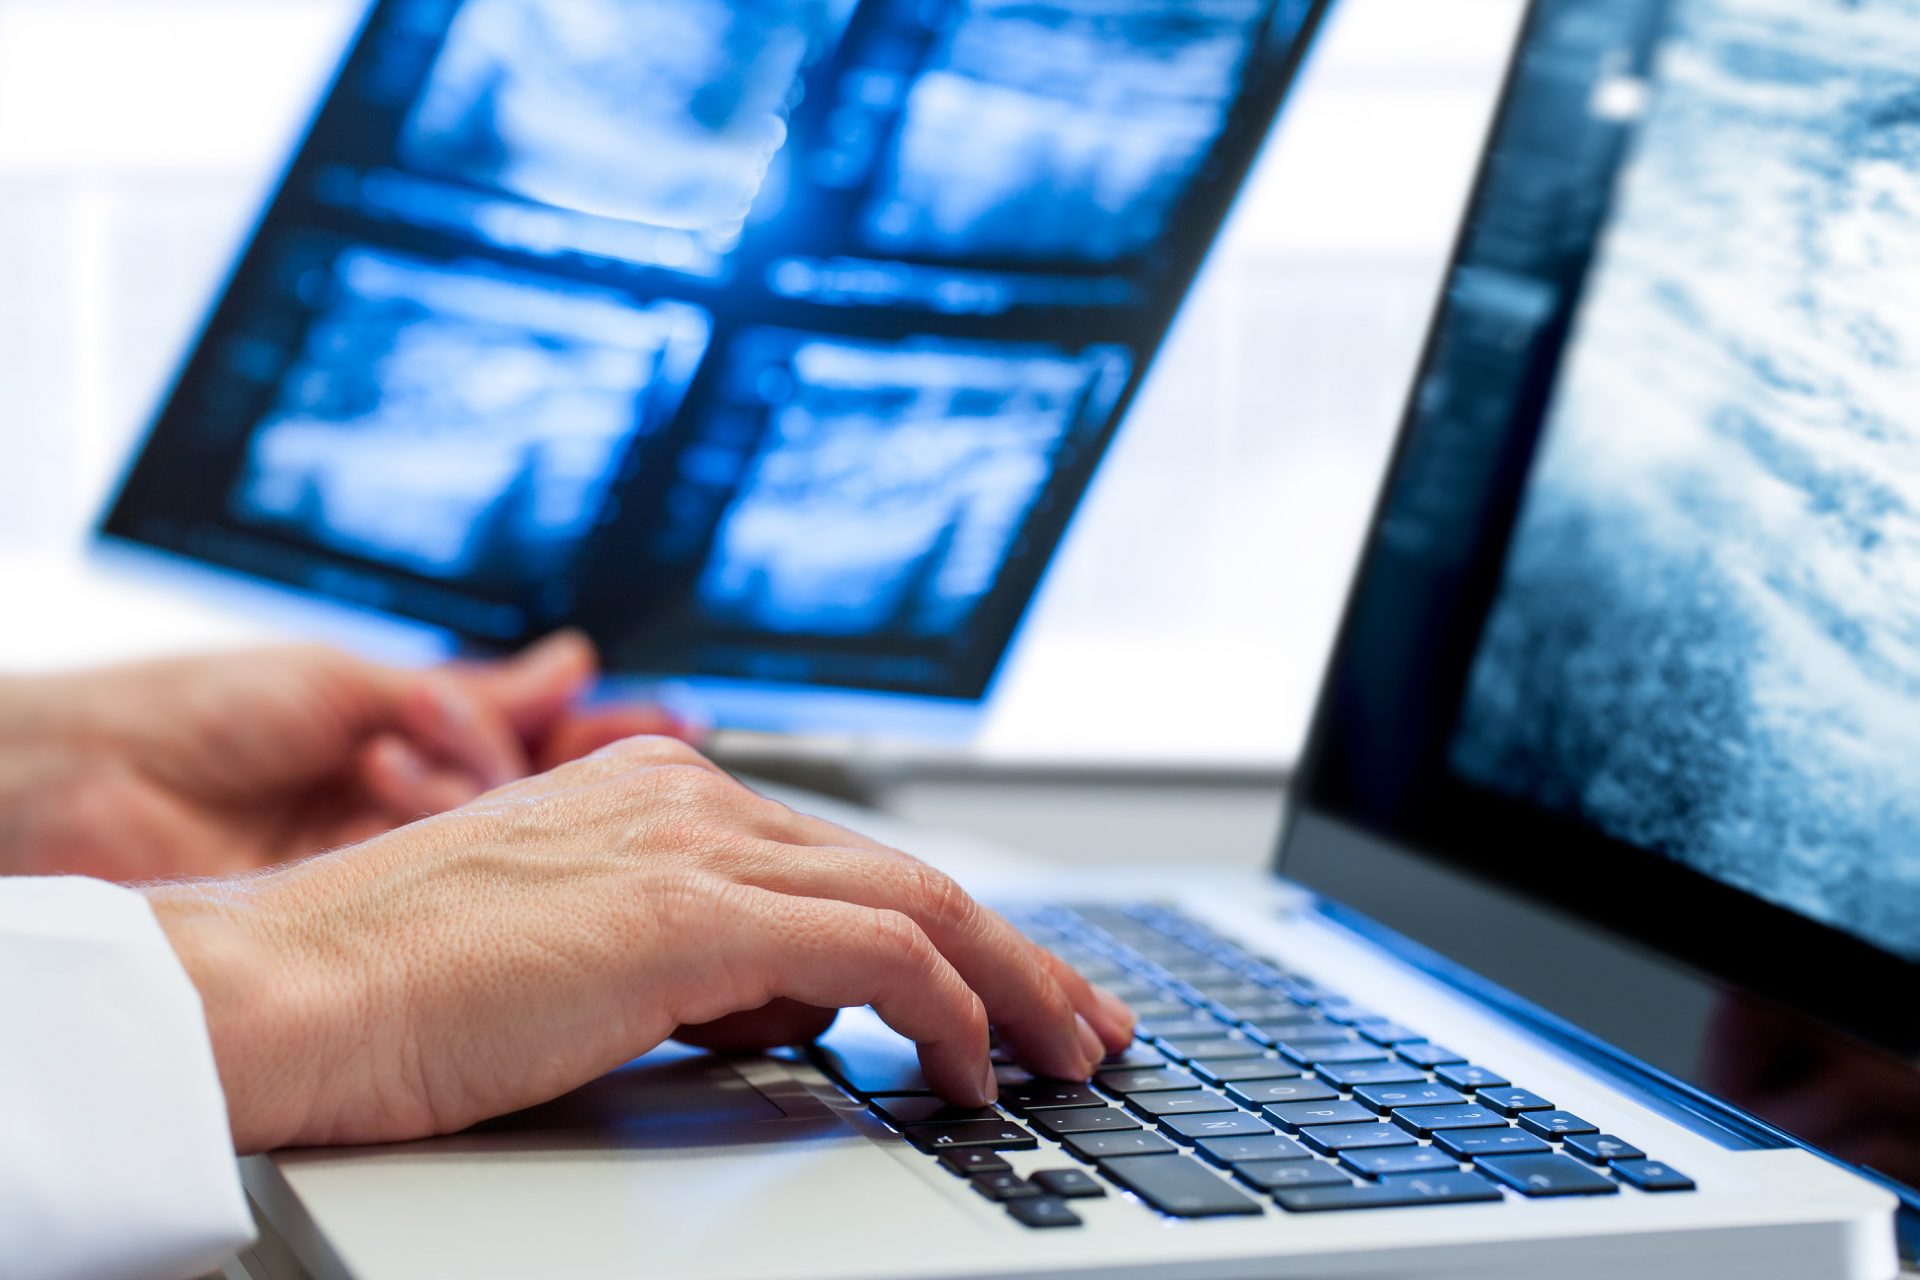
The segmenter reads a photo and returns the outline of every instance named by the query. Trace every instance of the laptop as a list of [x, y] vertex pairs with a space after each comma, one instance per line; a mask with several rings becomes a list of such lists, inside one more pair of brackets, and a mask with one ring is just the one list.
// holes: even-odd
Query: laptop
[[1888, 1280], [1920, 1185], [1920, 813], [1916, 813], [1915, 438], [1910, 268], [1920, 261], [1920, 114], [1914, 109], [1920, 4], [1790, 0], [1533, 0], [1382, 496], [1271, 876], [1221, 873], [1172, 848], [1163, 867], [1105, 872], [994, 865], [880, 818], [799, 802], [946, 861], [1025, 929], [1136, 1003], [1141, 1038], [1088, 1082], [1037, 1080], [1004, 1061], [997, 1107], [957, 1113], [926, 1093], [908, 1046], [858, 1010], [809, 1050], [729, 1061], [668, 1047], [556, 1103], [439, 1141], [368, 1150], [284, 1153], [248, 1162], [247, 1182], [293, 1273], [375, 1280], [426, 1275], [620, 1277], [1592, 1277]]
[[1292, 84], [1327, 0], [1043, 4], [902, 0], [377, 0], [101, 524], [109, 558], [180, 579], [311, 623], [314, 602], [418, 625], [461, 649], [498, 652], [568, 625], [591, 633], [626, 694], [667, 697], [696, 721], [747, 729], [951, 739], [972, 730], [1025, 611]]

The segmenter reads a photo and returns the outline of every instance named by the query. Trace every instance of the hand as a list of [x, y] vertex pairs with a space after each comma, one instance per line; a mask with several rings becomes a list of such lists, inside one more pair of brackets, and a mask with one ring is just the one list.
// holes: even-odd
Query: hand
[[595, 655], [583, 637], [563, 633], [508, 662], [408, 671], [384, 668], [323, 647], [294, 648], [150, 663], [95, 672], [0, 682], [0, 874], [72, 873], [121, 880], [248, 871], [367, 838], [418, 817], [459, 806], [492, 787], [638, 733], [675, 733], [676, 721], [654, 708], [578, 711], [574, 702], [596, 673]]
[[803, 1041], [821, 1032], [837, 1008], [867, 1005], [917, 1045], [928, 1082], [951, 1102], [980, 1106], [996, 1095], [988, 1051], [989, 1019], [1021, 1062], [1045, 1076], [1084, 1080], [1106, 1053], [1130, 1043], [1133, 1015], [923, 863], [753, 793], [676, 740], [635, 739], [361, 845], [262, 876], [147, 889], [157, 915], [202, 995], [238, 1148], [395, 1141], [448, 1132], [557, 1097], [673, 1038], [743, 1049]]

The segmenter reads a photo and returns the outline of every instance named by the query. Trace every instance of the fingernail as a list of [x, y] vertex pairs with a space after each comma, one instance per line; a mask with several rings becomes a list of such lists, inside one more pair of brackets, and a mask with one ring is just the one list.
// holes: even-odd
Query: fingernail
[[982, 1105], [990, 1105], [996, 1101], [998, 1092], [998, 1083], [993, 1062], [989, 1059], [983, 1062], [981, 1082], [981, 1091]]
[[1082, 1050], [1086, 1055], [1088, 1066], [1087, 1075], [1090, 1076], [1107, 1054], [1104, 1043], [1084, 1016], [1075, 1013], [1076, 1029]]
[[575, 662], [583, 650], [590, 655], [594, 652], [592, 645], [585, 633], [577, 629], [569, 628], [550, 634], [521, 652], [519, 659], [521, 666], [538, 669]]

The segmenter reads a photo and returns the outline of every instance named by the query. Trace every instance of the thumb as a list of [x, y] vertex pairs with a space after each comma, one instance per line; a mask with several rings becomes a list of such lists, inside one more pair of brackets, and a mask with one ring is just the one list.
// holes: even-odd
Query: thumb
[[547, 733], [598, 674], [598, 659], [591, 641], [578, 630], [565, 630], [545, 638], [509, 660], [459, 668], [450, 673], [473, 697], [504, 718], [521, 740], [530, 741]]

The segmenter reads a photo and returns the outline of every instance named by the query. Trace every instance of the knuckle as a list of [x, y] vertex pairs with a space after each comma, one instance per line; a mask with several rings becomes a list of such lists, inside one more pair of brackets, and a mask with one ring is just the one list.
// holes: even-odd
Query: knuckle
[[971, 896], [951, 877], [923, 863], [915, 863], [909, 870], [911, 899], [917, 907], [917, 914], [932, 928], [939, 930], [961, 929], [973, 924], [978, 908]]
[[926, 971], [934, 968], [938, 954], [924, 931], [914, 919], [902, 912], [884, 909], [873, 912], [872, 925], [875, 944], [882, 954], [893, 958], [904, 967], [916, 971]]
[[647, 904], [656, 928], [670, 938], [710, 928], [717, 914], [724, 912], [728, 904], [724, 900], [726, 886], [709, 875], [694, 868], [674, 868], [653, 879], [649, 887]]
[[639, 735], [614, 742], [603, 748], [596, 754], [636, 766], [675, 762], [681, 758], [680, 750], [691, 751], [676, 739], [652, 735]]

